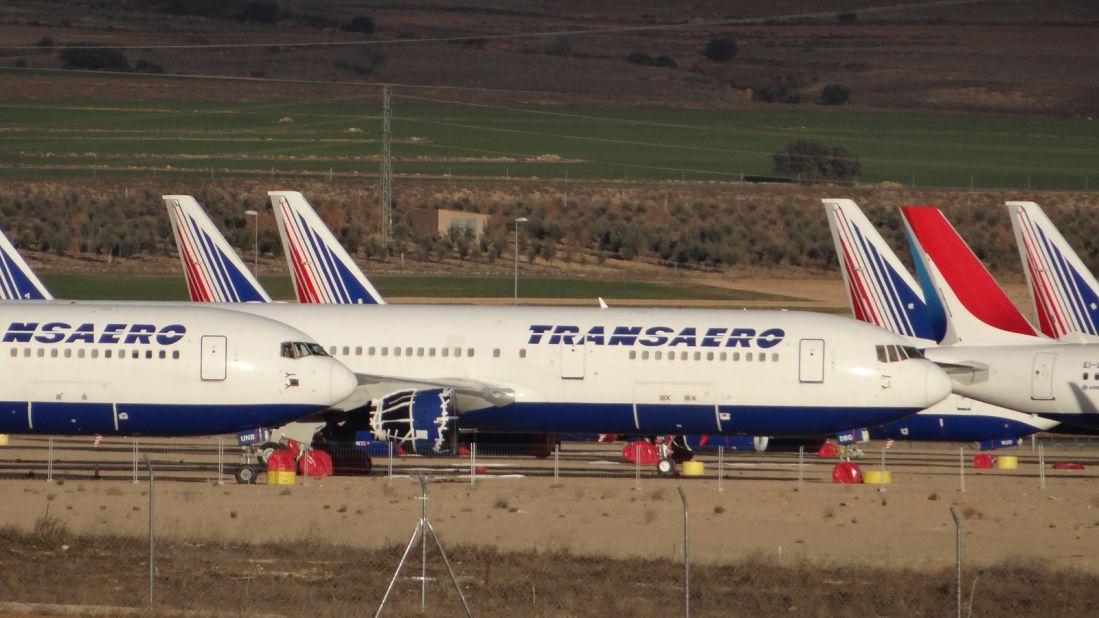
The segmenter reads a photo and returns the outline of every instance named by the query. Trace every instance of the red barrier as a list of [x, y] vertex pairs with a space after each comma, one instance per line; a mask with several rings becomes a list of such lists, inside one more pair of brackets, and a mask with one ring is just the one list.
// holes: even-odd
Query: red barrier
[[852, 484], [858, 484], [863, 482], [860, 466], [852, 462], [840, 462], [834, 466], [832, 476], [833, 483]]

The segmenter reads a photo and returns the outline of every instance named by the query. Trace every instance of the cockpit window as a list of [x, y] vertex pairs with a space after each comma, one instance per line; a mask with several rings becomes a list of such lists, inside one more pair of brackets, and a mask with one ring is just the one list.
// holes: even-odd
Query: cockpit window
[[280, 347], [280, 353], [282, 357], [295, 359], [310, 356], [328, 356], [323, 347], [316, 343], [308, 342], [283, 342]]
[[879, 362], [887, 363], [902, 361], [908, 359], [922, 359], [924, 357], [920, 350], [912, 346], [890, 345], [877, 345], [876, 352]]

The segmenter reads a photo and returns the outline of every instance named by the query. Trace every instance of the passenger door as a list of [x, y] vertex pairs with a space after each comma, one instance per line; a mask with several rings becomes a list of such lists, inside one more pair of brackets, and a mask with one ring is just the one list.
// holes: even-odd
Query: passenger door
[[824, 381], [824, 356], [825, 342], [821, 339], [801, 339], [799, 353], [799, 381], [805, 383], [819, 383]]
[[202, 336], [201, 341], [200, 371], [202, 381], [220, 381], [226, 379], [227, 365], [226, 336]]

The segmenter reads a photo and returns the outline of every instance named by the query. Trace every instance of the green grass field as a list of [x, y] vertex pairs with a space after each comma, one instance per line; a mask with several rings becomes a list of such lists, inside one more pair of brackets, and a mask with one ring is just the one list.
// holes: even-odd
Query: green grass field
[[[842, 145], [859, 156], [864, 168], [859, 181], [890, 181], [921, 186], [1090, 189], [1099, 182], [1099, 123], [1082, 120], [1011, 116], [857, 113], [808, 105], [747, 112], [669, 109], [503, 108], [413, 103], [394, 100], [394, 173], [410, 180], [414, 175], [562, 179], [655, 179], [730, 180], [771, 173], [771, 155], [788, 141], [806, 138]], [[337, 180], [378, 174], [379, 104], [320, 103], [232, 103], [98, 100], [0, 103], [0, 175], [23, 177], [106, 176], [319, 178], [332, 173]]]
[[[520, 279], [520, 297], [525, 298], [557, 298], [575, 300], [579, 304], [596, 305], [598, 296], [613, 304], [615, 299], [746, 301], [757, 300], [799, 300], [793, 297], [764, 294], [743, 290], [731, 290], [698, 284], [548, 279]], [[67, 274], [54, 274], [41, 277], [46, 285], [57, 298], [88, 300], [187, 300], [187, 291], [182, 276], [149, 276], [133, 277]], [[384, 297], [509, 298], [513, 297], [513, 280], [509, 278], [418, 276], [411, 277], [378, 276], [371, 279]], [[293, 294], [289, 279], [284, 277], [261, 277], [261, 283], [275, 299], [292, 300]]]

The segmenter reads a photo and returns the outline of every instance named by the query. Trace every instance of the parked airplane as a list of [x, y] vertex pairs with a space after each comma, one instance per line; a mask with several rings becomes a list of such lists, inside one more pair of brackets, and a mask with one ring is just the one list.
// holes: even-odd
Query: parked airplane
[[945, 346], [925, 350], [928, 358], [948, 368], [954, 384], [954, 392], [988, 403], [1039, 414], [1044, 417], [1084, 427], [1099, 428], [1099, 345], [1062, 343], [1042, 336], [1025, 320], [939, 211], [932, 207], [910, 207], [901, 208], [907, 230], [919, 257], [921, 284], [932, 292], [946, 320]]
[[[823, 434], [896, 420], [945, 398], [950, 384], [941, 370], [924, 360], [900, 338], [872, 326], [833, 316], [800, 312], [436, 306], [380, 306], [239, 304], [222, 306], [292, 324], [313, 335], [357, 374], [364, 385], [343, 410], [370, 405], [369, 426], [355, 427], [431, 449], [444, 441], [451, 417], [460, 416], [462, 426], [484, 431], [646, 434], [737, 434], [778, 436]], [[893, 350], [885, 362], [879, 360], [878, 345]]]
[[1099, 335], [1099, 283], [1037, 203], [1024, 201], [1008, 201], [1007, 205], [1039, 327], [1046, 336], [1057, 339], [1094, 342]]
[[53, 297], [15, 248], [4, 233], [0, 230], [0, 300], [52, 300]]
[[356, 377], [305, 334], [277, 321], [206, 306], [82, 303], [35, 303], [23, 301], [0, 303], [0, 371], [6, 378], [0, 386], [0, 433], [184, 436], [217, 434], [282, 423], [324, 410], [349, 396], [356, 386]]
[[300, 192], [292, 191], [270, 191], [269, 196], [272, 204], [298, 301], [300, 303], [360, 304], [386, 304], [381, 295], [369, 281]]
[[[915, 280], [854, 201], [847, 199], [824, 199], [824, 204], [845, 284], [856, 318], [908, 338], [916, 347], [936, 346], [945, 325], [932, 323], [923, 295]], [[884, 425], [869, 428], [870, 437], [930, 441], [980, 442], [995, 445], [1040, 431], [1047, 431], [1059, 424], [1054, 421], [952, 394], [944, 400], [915, 415]]]
[[198, 302], [272, 302], [270, 297], [243, 263], [195, 199], [188, 195], [164, 195], [164, 199], [172, 226], [191, 300]]

